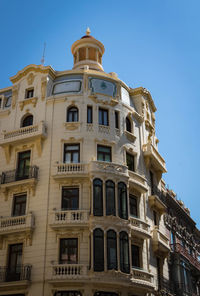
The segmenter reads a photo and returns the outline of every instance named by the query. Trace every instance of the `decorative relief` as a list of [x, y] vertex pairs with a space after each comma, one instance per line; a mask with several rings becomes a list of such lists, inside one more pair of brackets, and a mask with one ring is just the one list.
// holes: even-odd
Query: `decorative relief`
[[19, 102], [19, 106], [21, 111], [23, 110], [24, 106], [29, 105], [27, 104], [32, 104], [34, 108], [36, 106], [38, 99], [37, 97], [33, 97], [35, 98], [26, 99], [22, 101]]
[[41, 80], [41, 99], [44, 100], [46, 96], [46, 92], [47, 82], [47, 77], [42, 77]]
[[15, 108], [18, 97], [19, 85], [18, 83], [18, 85], [14, 85], [12, 89], [12, 109], [14, 109]]
[[99, 103], [100, 104], [114, 106], [118, 104], [118, 100], [108, 97], [105, 98], [101, 97], [101, 98], [96, 95], [92, 95], [88, 96], [88, 97], [97, 104]]
[[64, 125], [67, 130], [73, 131], [79, 129], [80, 125], [80, 122], [65, 122]]
[[29, 86], [32, 84], [33, 84], [35, 76], [33, 73], [30, 73], [27, 77], [27, 82]]

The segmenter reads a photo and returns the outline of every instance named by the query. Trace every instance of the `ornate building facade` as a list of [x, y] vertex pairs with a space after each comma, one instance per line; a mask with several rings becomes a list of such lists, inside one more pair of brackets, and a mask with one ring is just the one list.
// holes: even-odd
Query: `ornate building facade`
[[162, 174], [166, 172], [165, 162], [158, 150], [158, 140], [155, 134], [155, 114], [156, 108], [150, 93], [143, 87], [131, 88], [118, 78], [116, 73], [105, 73], [102, 66], [103, 44], [90, 35], [89, 29], [85, 35], [74, 43], [71, 48], [74, 59], [73, 69], [66, 71], [56, 71], [49, 66], [38, 65], [29, 65], [10, 78], [12, 86], [0, 90], [0, 176], [0, 295], [37, 296], [140, 296], [158, 295], [166, 291], [161, 284], [169, 280], [169, 260], [170, 244], [168, 216], [163, 216], [168, 212], [167, 205], [159, 195], [162, 190]]

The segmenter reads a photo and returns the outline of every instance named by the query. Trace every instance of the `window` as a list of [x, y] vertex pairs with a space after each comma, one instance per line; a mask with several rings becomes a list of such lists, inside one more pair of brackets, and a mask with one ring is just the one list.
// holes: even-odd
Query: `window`
[[127, 206], [127, 188], [125, 183], [121, 182], [119, 183], [118, 184], [118, 209], [119, 213], [118, 213], [120, 218], [124, 219], [128, 219]]
[[111, 152], [111, 147], [99, 145], [97, 145], [97, 160], [100, 161], [105, 161], [110, 162], [112, 161]]
[[107, 233], [107, 269], [110, 270], [114, 269], [117, 270], [117, 241], [116, 232], [112, 230], [109, 230]]
[[73, 107], [68, 108], [67, 113], [67, 122], [78, 122], [79, 118], [78, 120], [78, 110], [77, 108], [73, 106]]
[[63, 187], [62, 190], [62, 202], [61, 206], [62, 210], [75, 210], [79, 208], [79, 188], [73, 188]]
[[108, 110], [100, 108], [99, 109], [99, 124], [102, 125], [108, 126], [109, 125], [108, 114]]
[[23, 244], [11, 244], [13, 245], [9, 245], [8, 256], [8, 266], [6, 274], [6, 281], [19, 281], [20, 279], [21, 272], [22, 268], [21, 269], [22, 259], [22, 252]]
[[18, 162], [16, 178], [17, 180], [29, 178], [30, 161], [30, 157], [31, 151], [27, 151], [23, 152], [20, 152], [18, 155]]
[[159, 225], [158, 216], [157, 212], [154, 210], [153, 211], [153, 217], [154, 225], [157, 226]]
[[126, 131], [127, 131], [131, 133], [132, 132], [131, 123], [130, 119], [127, 117], [126, 118]]
[[64, 144], [64, 163], [79, 163], [80, 161], [80, 145], [78, 144]]
[[7, 108], [11, 106], [12, 96], [8, 96], [10, 97], [6, 97], [5, 104], [5, 108]]
[[90, 123], [90, 125], [93, 121], [93, 113], [92, 106], [87, 106], [87, 123]]
[[23, 195], [15, 195], [13, 201], [13, 207], [12, 216], [20, 216], [25, 215], [26, 211], [26, 194], [21, 194]]
[[138, 217], [138, 212], [137, 197], [134, 197], [136, 196], [130, 194], [129, 196], [130, 210], [130, 215], [136, 217]]
[[129, 255], [129, 245], [128, 234], [126, 232], [122, 231], [121, 233], [120, 231], [120, 270], [125, 273], [130, 273]]
[[0, 110], [2, 108], [3, 110], [2, 99], [3, 98], [0, 98]]
[[77, 291], [59, 291], [55, 293], [54, 296], [81, 296], [82, 295], [81, 292]]
[[140, 258], [140, 247], [136, 245], [131, 245], [132, 261], [132, 267], [135, 268], [139, 268], [141, 267]]
[[64, 239], [60, 239], [60, 264], [77, 264], [78, 262], [78, 239], [76, 238], [62, 238]]
[[132, 154], [126, 153], [126, 160], [128, 168], [128, 170], [133, 171], [135, 171], [134, 166], [134, 156]]
[[115, 111], [115, 128], [118, 129], [119, 129], [119, 112], [117, 111]]
[[99, 179], [95, 179], [93, 182], [93, 212], [94, 216], [103, 216], [103, 182]]
[[29, 115], [25, 117], [22, 122], [21, 127], [24, 127], [33, 125], [33, 115]]
[[30, 90], [26, 90], [26, 98], [32, 98], [34, 94], [34, 89], [28, 89]]
[[151, 170], [150, 172], [150, 185], [151, 191], [151, 195], [154, 195], [154, 176]]
[[93, 233], [93, 237], [94, 253], [94, 271], [96, 271], [101, 272], [99, 271], [104, 271], [104, 234], [102, 230], [100, 229], [95, 229]]
[[113, 181], [108, 180], [107, 182], [106, 180], [106, 215], [115, 215], [115, 185]]

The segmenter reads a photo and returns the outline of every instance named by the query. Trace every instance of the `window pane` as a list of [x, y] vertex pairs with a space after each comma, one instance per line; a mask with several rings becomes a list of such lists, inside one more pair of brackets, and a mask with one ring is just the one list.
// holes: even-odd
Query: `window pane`
[[61, 204], [62, 210], [75, 210], [79, 208], [79, 188], [69, 188], [63, 187], [62, 190], [62, 206]]
[[133, 216], [138, 217], [137, 204], [137, 198], [135, 196], [131, 195], [129, 196], [130, 206], [130, 214]]
[[92, 121], [92, 108], [93, 107], [89, 106], [87, 108], [87, 123], [92, 123], [93, 119]]
[[129, 251], [128, 238], [128, 234], [125, 232], [121, 232], [120, 235], [120, 270], [123, 272], [128, 273], [130, 272], [129, 257]]
[[26, 195], [21, 195], [17, 196], [14, 196], [13, 203], [14, 201], [13, 207], [13, 211], [12, 215], [14, 216], [18, 216], [25, 215], [26, 207]]
[[134, 156], [128, 153], [126, 153], [126, 157], [127, 165], [129, 170], [134, 171]]
[[119, 213], [119, 217], [123, 218], [121, 219], [126, 219], [128, 218], [127, 207], [127, 193], [126, 184], [121, 182], [118, 185], [118, 201]]
[[107, 232], [107, 264], [108, 270], [111, 269], [117, 269], [117, 246], [116, 235], [115, 231], [111, 230]]
[[94, 253], [94, 271], [104, 271], [104, 234], [102, 230], [100, 229], [95, 229], [93, 233], [93, 237]]
[[71, 239], [61, 239], [60, 242], [60, 264], [76, 264], [78, 261], [78, 239], [74, 238], [69, 238]]
[[129, 132], [131, 132], [131, 123], [128, 117], [126, 119], [126, 130]]
[[102, 181], [99, 179], [95, 179], [93, 182], [93, 214], [96, 216], [102, 216], [103, 214], [103, 194]]
[[137, 268], [141, 267], [140, 264], [140, 256], [139, 247], [137, 245], [133, 245], [131, 246], [132, 258], [132, 267], [137, 267]]
[[115, 186], [114, 182], [110, 181], [107, 181], [106, 184], [106, 215], [115, 215]]
[[64, 162], [67, 163], [79, 163], [80, 161], [80, 145], [78, 144], [65, 144], [64, 147]]

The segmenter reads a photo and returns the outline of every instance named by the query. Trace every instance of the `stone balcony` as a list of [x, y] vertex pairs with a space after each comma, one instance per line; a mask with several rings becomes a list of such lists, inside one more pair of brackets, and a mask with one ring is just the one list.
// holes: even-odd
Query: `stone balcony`
[[146, 239], [151, 237], [150, 229], [150, 225], [144, 221], [138, 218], [132, 216], [131, 215], [129, 219], [130, 221], [131, 231], [133, 235], [142, 239]]
[[138, 190], [139, 192], [143, 193], [147, 192], [148, 188], [147, 187], [147, 183], [145, 178], [139, 174], [135, 172], [129, 170], [128, 172], [129, 176], [129, 182], [130, 186], [132, 186]]
[[64, 178], [71, 178], [73, 177], [78, 178], [82, 177], [83, 178], [88, 176], [88, 164], [82, 163], [60, 163], [62, 164], [58, 164], [54, 167], [53, 178], [58, 181], [63, 179]]
[[50, 280], [48, 281], [51, 282], [53, 284], [59, 283], [63, 281], [64, 282], [72, 280], [77, 280], [75, 281], [84, 280], [88, 277], [88, 266], [84, 264], [56, 264], [52, 266], [52, 275]]
[[0, 220], [0, 244], [2, 248], [3, 239], [6, 237], [11, 236], [12, 236], [13, 239], [16, 235], [16, 237], [20, 238], [21, 237], [26, 238], [28, 244], [31, 245], [32, 234], [35, 226], [35, 221], [34, 216], [31, 212], [29, 214], [21, 216], [5, 217], [1, 217]]
[[161, 177], [162, 173], [166, 173], [167, 172], [166, 168], [165, 161], [153, 145], [149, 142], [149, 143], [143, 145], [143, 151], [145, 162], [147, 167], [150, 168], [150, 166], [153, 166], [158, 173], [159, 177]]
[[148, 287], [152, 287], [152, 288], [154, 287], [153, 280], [153, 275], [147, 271], [146, 271], [142, 269], [132, 268], [131, 275], [131, 281], [136, 284]]
[[25, 175], [21, 175], [18, 169], [7, 171], [2, 172], [0, 188], [5, 197], [7, 200], [8, 192], [11, 188], [15, 188], [21, 186], [26, 187], [31, 190], [33, 195], [35, 195], [35, 189], [38, 177], [38, 172], [39, 168], [36, 166], [30, 166], [27, 171], [23, 174]]
[[154, 253], [155, 253], [164, 257], [165, 259], [169, 253], [170, 249], [169, 242], [169, 238], [158, 229], [158, 226], [154, 226], [154, 229], [152, 231], [152, 244]]
[[11, 147], [17, 144], [23, 144], [28, 142], [33, 141], [36, 143], [36, 147], [38, 152], [39, 157], [40, 156], [42, 151], [42, 140], [44, 140], [47, 136], [47, 129], [43, 121], [42, 121], [38, 124], [20, 128], [15, 130], [7, 131], [3, 131], [0, 140], [0, 146], [4, 148], [5, 153], [7, 161], [9, 164], [11, 153]]
[[72, 227], [84, 227], [88, 226], [89, 216], [89, 211], [87, 210], [64, 210], [66, 211], [60, 210], [54, 210], [50, 215], [50, 226], [54, 229], [58, 229]]

